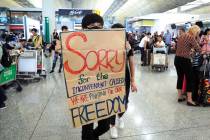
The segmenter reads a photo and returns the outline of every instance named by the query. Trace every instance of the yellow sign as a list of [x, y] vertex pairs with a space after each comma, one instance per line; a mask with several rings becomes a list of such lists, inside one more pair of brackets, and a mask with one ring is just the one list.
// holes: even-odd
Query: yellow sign
[[64, 70], [68, 99], [69, 106], [74, 127], [78, 127], [84, 125], [100, 120], [107, 118], [115, 114], [125, 111], [125, 63], [125, 30], [101, 30], [95, 31], [70, 32], [61, 34], [62, 42], [62, 47]]
[[93, 10], [93, 13], [95, 13], [99, 15], [100, 15], [101, 11], [100, 13], [100, 10]]
[[150, 20], [144, 19], [146, 20], [141, 20], [133, 23], [134, 28], [135, 27], [148, 26], [155, 26], [155, 21], [154, 20]]

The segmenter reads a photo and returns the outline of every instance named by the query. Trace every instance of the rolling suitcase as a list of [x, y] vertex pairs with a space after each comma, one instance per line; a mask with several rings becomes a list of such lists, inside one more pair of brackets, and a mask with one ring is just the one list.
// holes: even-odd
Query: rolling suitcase
[[149, 66], [150, 65], [151, 55], [151, 50], [150, 49], [146, 49], [146, 51], [144, 51], [144, 58], [143, 63], [144, 61], [144, 66]]

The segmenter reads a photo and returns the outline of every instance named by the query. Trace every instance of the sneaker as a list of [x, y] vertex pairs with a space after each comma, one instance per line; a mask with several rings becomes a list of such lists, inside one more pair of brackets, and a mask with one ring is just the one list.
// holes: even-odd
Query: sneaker
[[0, 109], [2, 109], [2, 110], [6, 108], [6, 107], [5, 103], [1, 103], [3, 104], [0, 104]]
[[51, 70], [50, 73], [53, 73], [54, 71], [55, 70]]
[[118, 137], [118, 132], [116, 127], [114, 126], [110, 128], [111, 138], [113, 139], [117, 139]]
[[122, 118], [119, 118], [118, 121], [118, 127], [121, 129], [125, 128], [124, 127], [124, 122]]

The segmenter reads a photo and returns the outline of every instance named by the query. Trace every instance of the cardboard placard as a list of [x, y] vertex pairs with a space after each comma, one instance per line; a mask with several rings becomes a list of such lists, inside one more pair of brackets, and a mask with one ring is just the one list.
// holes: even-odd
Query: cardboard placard
[[125, 63], [126, 58], [125, 45], [125, 30], [87, 30], [89, 31], [73, 32], [61, 33], [64, 71], [69, 106], [74, 127], [78, 127], [107, 118], [115, 114], [125, 111]]

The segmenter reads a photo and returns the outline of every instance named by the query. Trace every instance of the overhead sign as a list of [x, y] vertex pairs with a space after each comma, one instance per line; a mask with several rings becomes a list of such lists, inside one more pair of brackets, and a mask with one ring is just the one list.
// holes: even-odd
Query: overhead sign
[[93, 13], [93, 10], [89, 10], [75, 9], [59, 9], [58, 13], [61, 17], [61, 15], [66, 16], [84, 16], [84, 15]]
[[72, 120], [74, 127], [78, 127], [90, 123], [106, 118], [118, 113], [125, 111], [125, 55], [125, 30], [100, 30], [98, 31], [93, 31], [71, 32], [61, 34], [63, 59], [65, 80], [66, 84], [68, 100], [69, 107], [71, 114]]
[[148, 26], [155, 26], [155, 21], [154, 20], [144, 19], [146, 20], [141, 20], [133, 23], [134, 28], [135, 27]]

